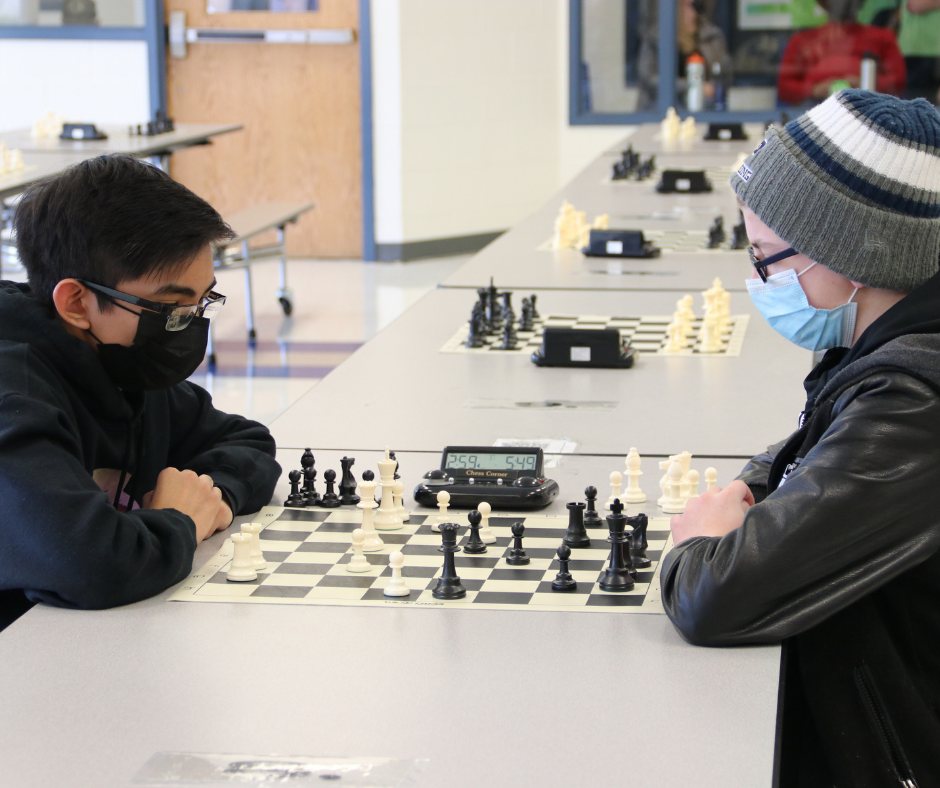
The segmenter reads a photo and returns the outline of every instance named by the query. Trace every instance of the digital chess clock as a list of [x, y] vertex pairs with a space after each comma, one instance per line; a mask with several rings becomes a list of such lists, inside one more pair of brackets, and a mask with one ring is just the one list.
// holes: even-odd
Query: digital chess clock
[[522, 447], [484, 447], [450, 446], [443, 450], [440, 468], [428, 472], [414, 491], [415, 501], [422, 506], [436, 507], [438, 493], [446, 490], [450, 495], [450, 506], [460, 508], [474, 508], [485, 500], [495, 509], [535, 509], [547, 506], [558, 495], [559, 489], [555, 481], [545, 478], [543, 471], [544, 457], [542, 448]]

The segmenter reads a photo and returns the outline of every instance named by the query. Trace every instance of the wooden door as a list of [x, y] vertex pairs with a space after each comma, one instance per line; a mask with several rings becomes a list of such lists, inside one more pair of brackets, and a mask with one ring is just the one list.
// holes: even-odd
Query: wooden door
[[[216, 138], [212, 146], [173, 154], [171, 175], [206, 199], [225, 215], [262, 201], [309, 200], [317, 206], [288, 231], [288, 249], [291, 256], [362, 257], [361, 129], [359, 43], [336, 45], [241, 43], [189, 43], [186, 59], [167, 57], [169, 113], [178, 122], [238, 122], [245, 129]], [[259, 12], [207, 14], [205, 0], [165, 0], [166, 12], [185, 10], [188, 27], [210, 27], [276, 29], [301, 28], [358, 28], [357, 0], [320, 0], [320, 11], [304, 13], [275, 13]]]

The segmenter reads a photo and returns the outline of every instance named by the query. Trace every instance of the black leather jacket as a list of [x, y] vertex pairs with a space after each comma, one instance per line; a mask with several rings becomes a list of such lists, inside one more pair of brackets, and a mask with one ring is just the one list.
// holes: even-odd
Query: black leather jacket
[[742, 527], [722, 538], [697, 537], [681, 543], [664, 559], [662, 570], [663, 601], [670, 619], [692, 644], [715, 646], [785, 642], [787, 661], [782, 785], [864, 788], [868, 786], [940, 786], [940, 439], [940, 283], [936, 278], [884, 314], [849, 352], [842, 350], [806, 380], [812, 395], [800, 430], [748, 463], [740, 477], [752, 488], [759, 503], [748, 510]]

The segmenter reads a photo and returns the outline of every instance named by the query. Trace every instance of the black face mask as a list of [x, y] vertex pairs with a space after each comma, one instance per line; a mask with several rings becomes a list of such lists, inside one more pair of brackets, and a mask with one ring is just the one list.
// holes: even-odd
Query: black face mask
[[123, 391], [137, 391], [166, 389], [188, 378], [199, 366], [205, 357], [208, 341], [209, 319], [195, 316], [185, 329], [178, 331], [166, 331], [167, 316], [143, 310], [140, 314], [137, 330], [131, 346], [101, 343], [93, 333], [89, 332], [99, 343], [97, 348], [100, 361], [110, 379]]

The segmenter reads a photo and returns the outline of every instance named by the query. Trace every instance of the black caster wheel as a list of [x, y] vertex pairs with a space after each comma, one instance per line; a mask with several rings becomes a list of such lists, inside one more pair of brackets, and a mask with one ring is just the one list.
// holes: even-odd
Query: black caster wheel
[[278, 299], [280, 303], [282, 309], [285, 316], [289, 316], [292, 314], [293, 306], [292, 301], [287, 297], [282, 296]]

